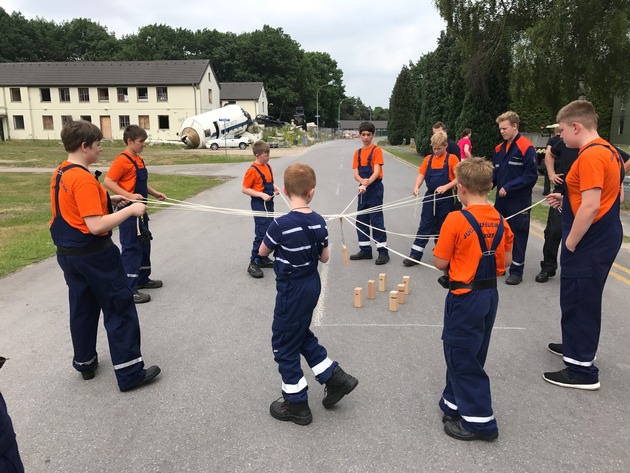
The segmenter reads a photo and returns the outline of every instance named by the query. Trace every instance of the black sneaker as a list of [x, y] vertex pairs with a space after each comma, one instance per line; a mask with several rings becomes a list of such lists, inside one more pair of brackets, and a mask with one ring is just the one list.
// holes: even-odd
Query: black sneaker
[[271, 416], [280, 421], [291, 421], [299, 425], [309, 425], [312, 421], [312, 414], [307, 401], [296, 403], [291, 403], [282, 397], [270, 404], [270, 412]]
[[546, 372], [542, 375], [544, 380], [552, 384], [563, 387], [587, 390], [597, 390], [601, 387], [599, 381], [595, 382], [583, 382], [571, 377], [567, 369], [555, 372]]
[[163, 287], [163, 282], [160, 280], [154, 280], [150, 279], [145, 283], [136, 287], [139, 289], [154, 289]]
[[125, 388], [120, 388], [120, 391], [125, 392], [133, 390], [142, 386], [148, 383], [158, 376], [161, 372], [161, 369], [156, 365], [150, 367], [145, 370], [145, 375], [143, 379], [137, 383], [129, 387]]
[[365, 260], [371, 259], [373, 258], [371, 253], [367, 252], [359, 251], [358, 253], [351, 255], [350, 255], [349, 259], [352, 260]]
[[536, 282], [543, 283], [548, 282], [549, 278], [554, 277], [556, 273], [553, 271], [548, 271], [542, 270], [536, 275], [535, 280]]
[[522, 281], [522, 276], [514, 275], [515, 274], [510, 274], [506, 279], [506, 281], [505, 281], [507, 285], [517, 285], [521, 283]]
[[338, 402], [347, 394], [348, 394], [354, 390], [358, 384], [358, 380], [341, 369], [340, 366], [336, 366], [330, 379], [325, 384], [325, 395], [322, 401], [323, 406], [326, 408], [330, 408]]
[[390, 258], [388, 254], [389, 253], [381, 252], [378, 256], [375, 262], [376, 265], [383, 265], [390, 261]]
[[98, 367], [98, 361], [95, 361], [89, 368], [89, 369], [85, 371], [81, 371], [81, 375], [83, 380], [90, 380], [94, 378], [95, 377], [95, 373]]
[[262, 257], [260, 260], [260, 265], [258, 265], [262, 268], [273, 268], [274, 266], [274, 261], [272, 260], [268, 257]]
[[253, 261], [252, 260], [249, 264], [247, 272], [253, 277], [256, 278], [262, 278], [264, 275], [263, 271], [259, 268], [261, 267]]
[[[411, 256], [410, 258], [405, 258], [403, 261], [403, 265], [407, 267], [411, 267], [419, 264], [418, 262], [411, 259], [410, 260]], [[418, 258], [413, 258], [416, 260], [418, 260]]]
[[550, 343], [548, 346], [548, 350], [554, 354], [559, 356], [563, 356], [563, 347], [561, 343]]
[[484, 435], [467, 431], [461, 424], [461, 419], [456, 421], [452, 421], [444, 423], [444, 429], [446, 434], [453, 438], [464, 441], [479, 440], [490, 441], [495, 440], [498, 436], [498, 431], [493, 433]]
[[133, 296], [134, 303], [138, 304], [142, 303], [146, 303], [150, 301], [152, 297], [148, 294], [144, 293], [136, 292]]

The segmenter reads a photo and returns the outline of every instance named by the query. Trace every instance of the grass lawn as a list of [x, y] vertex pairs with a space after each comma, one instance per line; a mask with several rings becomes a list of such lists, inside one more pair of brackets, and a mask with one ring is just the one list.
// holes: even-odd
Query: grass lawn
[[[0, 278], [21, 268], [54, 255], [55, 251], [48, 228], [48, 224], [51, 216], [49, 190], [52, 175], [27, 173], [0, 173], [0, 194], [3, 198], [0, 202]], [[153, 174], [150, 181], [153, 186], [172, 198], [183, 200], [202, 191], [223, 183], [222, 179], [206, 177], [172, 176]], [[54, 147], [58, 156], [58, 147]]]
[[[66, 156], [61, 140], [12, 140], [0, 142], [0, 166], [13, 167], [56, 167]], [[253, 156], [250, 148], [248, 153], [235, 155], [228, 150], [227, 158], [224, 150], [214, 151], [206, 149], [188, 149], [178, 145], [166, 144], [147, 145], [142, 155], [149, 166], [177, 164], [197, 164], [253, 161]], [[125, 148], [123, 141], [102, 141], [103, 150], [96, 165], [108, 167], [117, 155]]]

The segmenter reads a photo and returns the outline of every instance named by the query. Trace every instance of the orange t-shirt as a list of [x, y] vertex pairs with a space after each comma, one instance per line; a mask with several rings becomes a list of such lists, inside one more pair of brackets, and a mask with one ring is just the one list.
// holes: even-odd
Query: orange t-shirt
[[[582, 201], [581, 191], [598, 188], [602, 190], [600, 202], [600, 208], [595, 217], [593, 223], [597, 221], [610, 210], [615, 201], [619, 197], [621, 177], [620, 172], [621, 167], [620, 158], [617, 152], [610, 149], [611, 145], [600, 137], [581, 148], [577, 159], [573, 164], [566, 178], [566, 187], [573, 214], [577, 213]], [[607, 146], [592, 146], [586, 149], [591, 143], [599, 143]]]
[[[371, 163], [372, 171], [375, 165], [381, 165], [379, 177], [381, 180], [383, 177], [383, 168], [384, 162], [382, 150], [381, 148], [374, 144], [373, 144], [368, 147], [360, 149], [361, 153], [361, 166], [367, 166], [368, 158], [373, 148]], [[352, 169], [358, 169], [359, 165], [358, 158], [359, 149], [354, 153]]]
[[[431, 169], [438, 170], [444, 168], [444, 161], [448, 155], [448, 164], [449, 180], [451, 181], [455, 180], [455, 168], [459, 162], [459, 159], [454, 154], [445, 153], [441, 156], [434, 156], [431, 162]], [[418, 173], [426, 176], [427, 172], [428, 163], [431, 155], [427, 155], [421, 164], [419, 168]]]
[[273, 183], [273, 178], [271, 168], [268, 164], [263, 165], [256, 162], [252, 164], [256, 169], [254, 169], [250, 166], [247, 170], [244, 176], [242, 185], [243, 187], [252, 189], [258, 192], [264, 192], [264, 186], [263, 181], [260, 175], [256, 170], [257, 169], [261, 171], [265, 177], [265, 180], [269, 183]]
[[[68, 224], [86, 234], [91, 234], [85, 222], [84, 217], [103, 215], [108, 214], [107, 199], [107, 193], [92, 174], [83, 169], [75, 167], [64, 172], [61, 177], [59, 189], [59, 205], [62, 217]], [[56, 215], [55, 200], [55, 188], [57, 173], [57, 169], [52, 176], [50, 192], [52, 212], [51, 225]], [[65, 167], [73, 163], [65, 160], [60, 167]], [[101, 236], [107, 236], [109, 232], [103, 232]]]
[[[130, 193], [134, 193], [136, 181], [136, 168], [128, 158], [121, 153], [113, 162], [106, 176], [117, 183], [121, 188]], [[141, 157], [130, 153], [126, 152], [134, 161], [137, 164], [138, 168], [145, 168], [145, 165]]]
[[[439, 238], [433, 252], [436, 257], [450, 261], [449, 275], [450, 281], [458, 281], [468, 284], [474, 279], [482, 253], [477, 235], [465, 216], [461, 212], [457, 211], [448, 214], [441, 228]], [[500, 215], [492, 205], [473, 205], [466, 208], [479, 223], [489, 249], [496, 232], [497, 225], [500, 221]], [[504, 219], [504, 235], [496, 250], [495, 256], [497, 277], [505, 273], [505, 251], [511, 251], [514, 237], [508, 222]], [[451, 291], [457, 296], [472, 291], [469, 289], [458, 289]]]

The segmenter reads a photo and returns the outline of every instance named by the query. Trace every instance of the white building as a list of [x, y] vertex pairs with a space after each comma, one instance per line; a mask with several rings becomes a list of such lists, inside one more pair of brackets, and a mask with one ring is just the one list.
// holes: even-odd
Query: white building
[[65, 121], [83, 119], [92, 122], [100, 127], [105, 139], [121, 139], [124, 128], [130, 124], [137, 124], [146, 130], [150, 139], [177, 140], [181, 124], [185, 118], [221, 107], [219, 83], [208, 60], [178, 61], [66, 62], [30, 63], [0, 63], [0, 140], [13, 139], [59, 139], [61, 129]]
[[238, 105], [250, 114], [253, 120], [258, 114], [268, 115], [268, 110], [269, 104], [263, 82], [223, 82], [220, 84], [221, 90], [220, 100], [222, 106], [230, 104], [234, 104]]

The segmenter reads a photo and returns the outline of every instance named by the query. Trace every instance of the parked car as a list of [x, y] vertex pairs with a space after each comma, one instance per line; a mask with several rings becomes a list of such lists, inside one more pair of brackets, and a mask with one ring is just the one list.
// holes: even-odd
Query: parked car
[[214, 150], [225, 147], [232, 148], [238, 148], [242, 150], [246, 149], [250, 143], [250, 139], [243, 137], [236, 137], [233, 135], [229, 134], [222, 137], [207, 141], [205, 147]]

